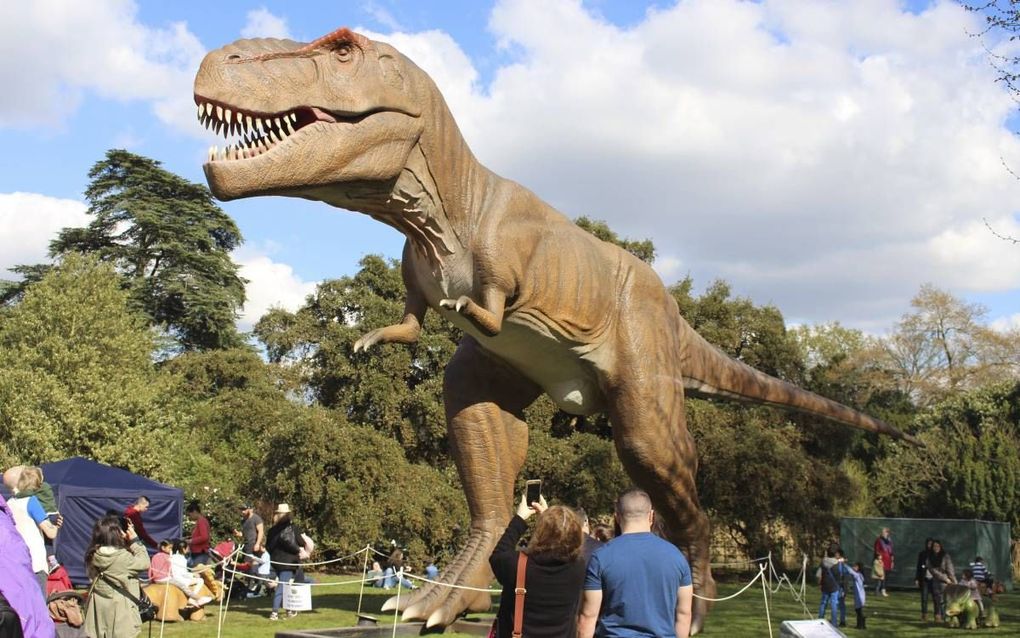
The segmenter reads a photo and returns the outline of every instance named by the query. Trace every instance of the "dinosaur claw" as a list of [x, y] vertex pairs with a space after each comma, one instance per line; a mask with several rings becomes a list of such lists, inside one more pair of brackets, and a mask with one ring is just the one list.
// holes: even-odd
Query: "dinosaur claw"
[[382, 605], [381, 610], [383, 612], [397, 610], [399, 603], [399, 596], [392, 596]]

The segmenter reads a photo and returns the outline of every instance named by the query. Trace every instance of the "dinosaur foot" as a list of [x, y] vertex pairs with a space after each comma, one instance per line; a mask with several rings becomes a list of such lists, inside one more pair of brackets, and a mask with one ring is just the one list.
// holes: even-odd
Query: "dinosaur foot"
[[491, 605], [491, 594], [486, 591], [492, 580], [492, 574], [488, 564], [493, 538], [491, 533], [473, 530], [466, 545], [451, 564], [440, 576], [437, 583], [427, 583], [409, 595], [393, 596], [384, 603], [382, 611], [402, 611], [402, 620], [423, 620], [427, 628], [447, 626], [465, 612], [480, 612], [488, 610]]

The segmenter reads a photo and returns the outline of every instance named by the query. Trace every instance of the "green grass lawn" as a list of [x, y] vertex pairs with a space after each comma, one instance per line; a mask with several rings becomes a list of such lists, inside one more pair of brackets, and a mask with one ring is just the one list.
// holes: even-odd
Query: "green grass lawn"
[[[320, 629], [355, 625], [359, 588], [356, 584], [315, 588], [313, 598], [314, 611], [301, 613], [295, 618], [272, 622], [268, 620], [272, 600], [266, 597], [239, 602], [232, 601], [224, 620], [222, 636], [229, 638], [269, 638], [285, 628]], [[892, 591], [888, 598], [869, 596], [867, 608], [867, 629], [865, 633], [854, 629], [854, 611], [848, 610], [848, 628], [844, 631], [851, 636], [858, 634], [873, 637], [926, 637], [936, 635], [954, 635], [957, 631], [969, 636], [1020, 636], [1020, 615], [1012, 593], [1000, 597], [999, 606], [1002, 623], [1001, 628], [975, 631], [952, 630], [923, 623], [919, 619], [919, 595], [913, 591]], [[703, 636], [768, 636], [762, 587], [756, 585], [733, 600], [717, 603], [711, 612]], [[808, 617], [789, 591], [785, 590], [770, 597], [770, 608], [774, 635], [778, 636], [779, 624], [784, 621], [816, 616], [819, 597], [817, 587], [809, 584], [807, 594]], [[166, 624], [163, 635], [172, 638], [178, 637], [203, 638], [217, 636], [217, 612], [215, 605], [209, 607], [209, 617], [201, 622]], [[382, 603], [393, 593], [366, 587], [362, 610], [379, 618], [382, 626], [392, 622], [393, 615], [379, 612]], [[720, 596], [732, 594], [742, 587], [740, 583], [720, 583]], [[347, 580], [351, 577], [317, 576], [319, 582]], [[159, 635], [159, 623], [153, 626], [153, 636]], [[445, 636], [465, 636], [449, 633]]]

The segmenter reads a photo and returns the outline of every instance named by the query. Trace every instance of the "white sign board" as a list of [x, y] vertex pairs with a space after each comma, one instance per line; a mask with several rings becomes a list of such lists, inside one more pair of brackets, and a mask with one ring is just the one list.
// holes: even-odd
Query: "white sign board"
[[784, 621], [780, 627], [780, 637], [793, 638], [846, 638], [846, 635], [831, 625], [828, 621], [820, 619], [808, 620]]
[[306, 584], [290, 583], [283, 583], [283, 608], [289, 611], [312, 611], [311, 589], [310, 585]]

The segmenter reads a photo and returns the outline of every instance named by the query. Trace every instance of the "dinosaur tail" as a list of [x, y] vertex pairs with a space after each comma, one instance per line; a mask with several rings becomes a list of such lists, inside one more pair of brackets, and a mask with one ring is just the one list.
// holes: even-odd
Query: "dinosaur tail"
[[921, 445], [916, 438], [878, 419], [764, 373], [730, 357], [698, 335], [686, 322], [682, 322], [682, 343], [686, 344], [682, 357], [685, 392], [691, 396], [707, 398], [727, 398], [741, 401], [775, 406], [816, 416], [864, 430], [886, 434], [916, 445]]

